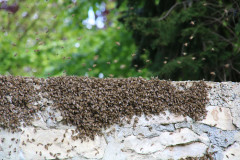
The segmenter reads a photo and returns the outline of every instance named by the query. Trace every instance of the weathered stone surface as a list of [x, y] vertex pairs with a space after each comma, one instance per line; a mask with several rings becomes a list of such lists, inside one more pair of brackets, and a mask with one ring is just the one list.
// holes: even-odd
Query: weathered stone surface
[[124, 150], [127, 151], [125, 150], [133, 151], [140, 154], [149, 154], [153, 153], [157, 151], [161, 151], [165, 149], [165, 147], [162, 143], [159, 137], [156, 137], [148, 139], [139, 139], [135, 136], [130, 136], [126, 138], [123, 144], [124, 146]]
[[232, 102], [236, 100], [237, 98], [236, 93], [239, 93], [240, 84], [239, 83], [231, 82], [225, 82], [219, 83], [213, 82], [209, 82], [206, 84], [212, 87], [212, 88], [209, 92], [209, 106], [229, 107], [230, 102]]
[[[228, 106], [231, 108], [231, 111], [233, 119], [233, 123], [236, 127], [240, 128], [240, 93], [237, 94], [235, 95], [239, 97], [233, 102]], [[240, 88], [239, 91], [240, 92]]]
[[203, 134], [199, 135], [199, 137], [198, 137], [201, 142], [208, 146], [209, 146], [210, 142], [210, 140], [207, 134], [205, 133], [201, 133]]
[[240, 145], [239, 143], [235, 143], [229, 147], [223, 154], [223, 160], [240, 160]]
[[240, 143], [240, 131], [237, 131], [234, 137], [235, 140], [239, 143]]
[[191, 128], [191, 123], [183, 122], [179, 123], [177, 123], [174, 125], [176, 129], [183, 128]]
[[[13, 133], [6, 131], [8, 130], [1, 129], [0, 132], [0, 159], [7, 160], [18, 159], [19, 156], [18, 153], [20, 151], [19, 149], [19, 145], [20, 133]], [[13, 151], [17, 150], [16, 151], [16, 152]]]
[[121, 128], [117, 134], [117, 138], [120, 140], [121, 140], [133, 134], [133, 128], [126, 127], [122, 127], [124, 128]]
[[166, 125], [153, 125], [153, 128], [158, 131], [171, 131], [171, 132], [175, 130], [174, 125], [172, 124], [168, 124]]
[[[38, 102], [32, 104], [39, 105], [47, 110], [37, 113], [39, 119], [34, 121], [32, 127], [23, 127], [23, 132], [15, 133], [8, 132], [7, 130], [0, 130], [0, 160], [31, 160], [56, 159], [53, 154], [62, 153], [57, 157], [62, 160], [102, 160], [152, 160], [177, 159], [189, 157], [200, 157], [207, 152], [214, 153], [214, 160], [240, 160], [240, 84], [230, 82], [224, 83], [206, 82], [214, 88], [212, 88], [209, 93], [210, 101], [208, 105], [208, 116], [201, 122], [194, 122], [191, 118], [174, 115], [167, 111], [159, 115], [145, 117], [144, 114], [140, 117], [135, 116], [131, 119], [130, 124], [121, 125], [115, 124], [103, 131], [104, 137], [96, 137], [94, 141], [89, 140], [82, 142], [80, 140], [74, 141], [70, 138], [75, 126], [69, 126], [61, 124], [62, 118], [61, 113], [51, 107], [52, 102], [45, 98], [43, 98]], [[11, 96], [6, 99], [11, 102]], [[192, 82], [188, 82], [190, 87]]]
[[213, 126], [214, 126], [223, 130], [234, 130], [236, 129], [234, 125], [232, 123], [232, 118], [231, 113], [229, 108], [213, 106], [209, 106], [206, 108], [208, 112], [206, 118], [199, 122], [206, 124]]
[[208, 138], [209, 138], [212, 145], [216, 145], [217, 146], [226, 148], [227, 147], [232, 144], [237, 140], [234, 138], [237, 133], [237, 131], [226, 131], [219, 129], [215, 127], [211, 127], [207, 125], [201, 124], [196, 124], [198, 123], [194, 124], [192, 129], [194, 132], [199, 134], [206, 133], [208, 134]]
[[159, 151], [153, 154], [153, 157], [156, 159], [166, 160], [173, 159], [177, 159], [191, 157], [200, 157], [204, 155], [206, 153], [207, 147], [206, 145], [202, 143], [197, 142], [195, 143], [194, 143], [182, 146], [167, 147], [165, 150], [161, 151]]
[[232, 82], [224, 82], [220, 83], [208, 82], [207, 84], [211, 86], [212, 86], [212, 88], [209, 93], [209, 99], [210, 97], [209, 104], [207, 105], [214, 106], [224, 107], [228, 107], [231, 109], [231, 113], [233, 118], [233, 124], [240, 128], [240, 83]]
[[214, 159], [218, 160], [222, 160], [223, 159], [223, 155], [222, 152], [224, 151], [220, 150], [222, 151], [214, 152], [213, 151], [214, 155]]
[[103, 156], [103, 160], [112, 160], [110, 159], [117, 160], [125, 160], [127, 157], [127, 155], [122, 152], [122, 148], [124, 147], [123, 144], [118, 143], [114, 142], [109, 142], [107, 146], [105, 152]]
[[178, 129], [174, 132], [163, 132], [159, 137], [161, 144], [163, 144], [165, 146], [170, 146], [184, 144], [197, 141], [199, 140], [199, 136], [189, 129], [188, 128], [184, 128], [182, 129]]
[[208, 142], [207, 138], [203, 136], [201, 137], [196, 134], [192, 131], [190, 129], [184, 128], [185, 129], [181, 129], [174, 131], [176, 132], [164, 132], [160, 134], [160, 136], [152, 138], [145, 139], [144, 137], [141, 139], [140, 139], [135, 136], [130, 136], [126, 138], [123, 144], [124, 144], [124, 149], [127, 150], [131, 150], [137, 152], [135, 153], [144, 154], [150, 154], [159, 151], [164, 150], [166, 146], [170, 146], [186, 144], [202, 140], [206, 143]]
[[52, 159], [57, 158], [53, 155], [57, 155], [57, 157], [62, 159], [65, 158], [78, 157], [79, 155], [86, 158], [102, 158], [103, 156], [106, 145], [106, 143], [103, 137], [96, 137], [94, 141], [90, 141], [92, 140], [82, 142], [79, 140], [74, 141], [71, 139], [72, 131], [70, 130], [49, 129], [47, 130], [40, 129], [36, 130], [35, 129], [31, 127], [30, 129], [29, 127], [24, 129], [24, 133], [21, 135], [20, 140], [20, 149], [22, 152], [25, 159], [29, 160], [42, 159], [46, 158], [47, 159]]
[[136, 127], [133, 131], [133, 135], [139, 137], [151, 138], [156, 137], [158, 136], [160, 132], [157, 131], [153, 129], [150, 129], [153, 127], [147, 127], [140, 126]]
[[[161, 113], [158, 115], [154, 115], [151, 117], [146, 117], [143, 115], [140, 117], [139, 118], [137, 125], [144, 126], [148, 126], [154, 124], [156, 125], [167, 124], [182, 122], [185, 120], [183, 116], [179, 116], [172, 114], [168, 111], [163, 112], [165, 113]], [[135, 123], [133, 122], [135, 117], [134, 117], [131, 122], [131, 124]]]

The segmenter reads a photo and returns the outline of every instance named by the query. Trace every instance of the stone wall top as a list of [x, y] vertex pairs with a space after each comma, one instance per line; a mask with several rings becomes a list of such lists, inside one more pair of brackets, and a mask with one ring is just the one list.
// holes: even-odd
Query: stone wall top
[[[2, 114], [0, 118], [0, 122], [2, 126], [16, 130], [22, 121], [24, 125], [31, 125], [31, 119], [36, 116], [38, 111], [42, 111], [46, 109], [47, 103], [51, 103], [52, 108], [59, 111], [65, 124], [77, 126], [76, 130], [79, 134], [75, 138], [89, 137], [93, 139], [97, 135], [101, 135], [102, 128], [106, 128], [114, 124], [119, 124], [123, 117], [129, 120], [135, 115], [141, 116], [142, 114], [149, 115], [155, 115], [167, 110], [178, 115], [188, 116], [195, 120], [199, 120], [205, 117], [207, 112], [205, 106], [208, 103], [207, 90], [211, 88], [207, 86], [204, 81], [189, 83], [175, 83], [175, 86], [169, 81], [162, 81], [158, 79], [146, 80], [142, 78], [131, 78], [119, 79], [109, 78], [105, 79], [81, 77], [55, 77], [46, 79], [30, 78], [26, 77], [0, 76], [0, 110]], [[40, 99], [45, 99], [45, 103], [39, 103]], [[52, 117], [56, 117], [54, 111]]]
[[94, 159], [99, 160], [132, 160], [137, 159], [151, 160], [164, 159], [215, 159], [219, 160], [226, 159], [240, 160], [240, 83], [228, 82], [219, 83], [215, 82], [196, 81], [174, 82], [155, 79], [147, 80], [140, 78], [112, 79], [104, 79], [81, 77], [55, 77], [46, 79], [26, 77], [0, 76], [0, 159], [29, 160], [57, 159], [80, 160]]

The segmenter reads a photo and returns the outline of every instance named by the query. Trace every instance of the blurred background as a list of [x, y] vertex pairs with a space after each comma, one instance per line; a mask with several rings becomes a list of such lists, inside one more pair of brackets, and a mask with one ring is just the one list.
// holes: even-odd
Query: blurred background
[[96, 77], [102, 78], [111, 77], [143, 77], [147, 79], [154, 77], [161, 79], [182, 80], [236, 81], [240, 81], [240, 0], [117, 0], [0, 0], [0, 74], [4, 75], [45, 77], [70, 75]]

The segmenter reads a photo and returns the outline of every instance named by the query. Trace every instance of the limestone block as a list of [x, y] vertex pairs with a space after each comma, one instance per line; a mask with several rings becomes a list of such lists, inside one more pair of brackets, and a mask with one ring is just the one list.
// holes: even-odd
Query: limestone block
[[164, 112], [159, 114], [160, 115], [154, 115], [151, 117], [146, 117], [143, 115], [140, 117], [139, 118], [137, 125], [144, 126], [148, 126], [153, 124], [158, 125], [163, 124], [167, 124], [183, 122], [185, 120], [183, 116], [179, 116], [172, 114], [168, 111], [168, 110]]
[[200, 141], [204, 141], [206, 144], [209, 143], [209, 139], [204, 135], [200, 136], [194, 133], [194, 132], [187, 128], [183, 128], [185, 129], [179, 129], [174, 132], [165, 132], [161, 133], [158, 137], [151, 138], [147, 138], [141, 137], [143, 138], [139, 138], [136, 136], [131, 136], [127, 137], [123, 143], [124, 145], [124, 150], [126, 150], [135, 151], [136, 153], [143, 154], [150, 154], [159, 151], [163, 150], [168, 146], [180, 145], [187, 144], [194, 142]]
[[240, 144], [238, 143], [234, 143], [234, 144], [227, 148], [225, 152], [223, 152], [223, 160], [240, 160]]
[[[203, 124], [199, 123], [195, 123], [192, 128], [192, 129], [195, 133], [200, 134], [207, 133], [208, 135], [209, 140], [210, 140], [212, 145], [220, 147], [227, 147], [232, 144], [236, 141], [235, 138], [234, 138], [237, 132], [238, 131], [226, 130], [222, 130], [218, 128]], [[215, 149], [218, 147], [214, 147], [214, 151]]]
[[235, 134], [234, 138], [236, 142], [237, 141], [239, 144], [240, 142], [240, 131], [239, 131]]
[[8, 132], [8, 130], [1, 129], [0, 132], [0, 159], [7, 160], [9, 160], [18, 159], [19, 155], [18, 155], [20, 150], [19, 149], [19, 144], [20, 134], [19, 132], [17, 133]]
[[124, 146], [124, 150], [127, 151], [133, 151], [140, 154], [150, 154], [158, 151], [162, 151], [166, 148], [165, 147], [162, 143], [160, 138], [159, 137], [149, 138], [139, 139], [135, 136], [130, 136], [126, 138], [123, 144]]
[[206, 153], [207, 147], [205, 144], [199, 142], [195, 142], [197, 143], [194, 143], [182, 146], [167, 147], [165, 150], [161, 151], [159, 151], [153, 154], [154, 159], [168, 160], [169, 159], [178, 159], [190, 157], [201, 157]]
[[183, 122], [179, 123], [176, 123], [175, 126], [176, 129], [181, 128], [191, 128], [191, 123]]
[[211, 126], [214, 126], [223, 130], [234, 130], [236, 129], [234, 125], [232, 123], [232, 118], [231, 113], [229, 108], [213, 106], [209, 106], [205, 109], [207, 109], [207, 115], [205, 119], [199, 122], [202, 123], [207, 124]]
[[120, 128], [119, 132], [117, 133], [117, 137], [120, 141], [121, 140], [131, 135], [132, 135], [133, 131], [133, 128], [132, 128], [122, 127], [124, 128]]
[[127, 155], [122, 152], [123, 145], [119, 143], [113, 142], [109, 143], [108, 144], [105, 151], [103, 158], [103, 160], [125, 160], [127, 157]]
[[81, 142], [80, 140], [73, 141], [71, 138], [72, 130], [54, 129], [42, 130], [44, 129], [35, 129], [32, 127], [24, 128], [24, 132], [20, 138], [20, 148], [22, 151], [24, 158], [28, 160], [45, 159], [43, 158], [49, 159], [53, 159], [57, 157], [61, 159], [67, 158], [78, 157], [79, 155], [86, 158], [102, 158], [103, 156], [106, 145], [106, 143], [103, 137], [96, 137], [94, 141], [89, 140]]
[[199, 140], [208, 146], [210, 144], [210, 140], [207, 134], [206, 133], [202, 133], [199, 137]]
[[184, 128], [182, 129], [178, 129], [174, 132], [162, 132], [164, 133], [160, 134], [159, 139], [162, 145], [163, 144], [165, 146], [170, 146], [174, 145], [185, 144], [191, 142], [199, 141], [199, 136], [189, 129], [188, 128]]
[[238, 95], [238, 99], [237, 99], [233, 102], [232, 102], [230, 106], [233, 119], [233, 124], [237, 126], [236, 127], [240, 128], [240, 92]]
[[150, 154], [151, 155], [140, 154], [136, 154], [136, 153], [132, 151], [133, 152], [129, 152], [125, 153], [126, 155], [126, 160], [160, 160], [160, 158], [155, 158]]
[[158, 136], [160, 132], [157, 131], [148, 127], [138, 126], [133, 130], [133, 135], [140, 137], [151, 138], [156, 137]]
[[156, 129], [158, 131], [174, 131], [175, 129], [175, 128], [173, 124], [161, 125], [154, 125], [156, 124], [153, 125], [154, 129]]
[[230, 102], [234, 101], [236, 98], [236, 92], [239, 92], [240, 85], [238, 83], [230, 82], [224, 82], [220, 83], [212, 82], [208, 82], [207, 85], [212, 87], [212, 88], [209, 92], [209, 101], [208, 105], [213, 106], [228, 107]]

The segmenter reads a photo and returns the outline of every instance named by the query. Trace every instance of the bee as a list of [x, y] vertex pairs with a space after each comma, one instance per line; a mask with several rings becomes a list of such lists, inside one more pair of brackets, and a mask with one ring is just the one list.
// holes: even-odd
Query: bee
[[42, 143], [38, 143], [37, 146], [42, 145], [43, 147], [43, 144]]
[[23, 140], [22, 145], [25, 145], [26, 147], [26, 144]]
[[100, 153], [99, 152], [96, 148], [95, 148], [96, 151], [95, 156]]

